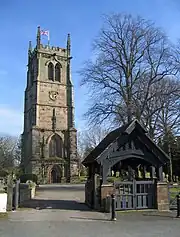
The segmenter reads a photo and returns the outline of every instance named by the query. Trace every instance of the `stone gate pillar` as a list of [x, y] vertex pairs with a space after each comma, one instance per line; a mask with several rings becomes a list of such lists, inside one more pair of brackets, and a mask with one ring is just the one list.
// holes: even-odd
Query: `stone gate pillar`
[[102, 184], [101, 187], [101, 209], [102, 211], [106, 211], [107, 209], [106, 203], [107, 197], [111, 195], [114, 191], [114, 185], [112, 184]]
[[157, 207], [158, 211], [169, 211], [169, 203], [168, 190], [168, 186], [167, 182], [164, 182], [161, 181], [157, 182], [156, 198], [157, 200]]

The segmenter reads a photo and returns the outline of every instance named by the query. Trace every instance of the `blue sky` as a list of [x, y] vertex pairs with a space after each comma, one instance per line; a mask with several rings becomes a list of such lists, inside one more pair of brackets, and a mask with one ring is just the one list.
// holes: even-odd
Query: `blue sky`
[[102, 15], [114, 12], [120, 12], [129, 13], [135, 15], [140, 15], [147, 19], [153, 20], [157, 26], [164, 28], [171, 40], [175, 41], [178, 38], [180, 38], [180, 4], [179, 0], [68, 0], [53, 0], [49, 1], [45, 0], [8, 0], [4, 1], [0, 1], [0, 92], [0, 132], [18, 136], [22, 132], [23, 124], [23, 112], [24, 92], [26, 81], [27, 49], [29, 39], [35, 43], [37, 27], [39, 24], [42, 29], [50, 30], [50, 41], [51, 45], [62, 47], [66, 46], [66, 36], [70, 32], [72, 43], [72, 77], [75, 88], [75, 120], [77, 129], [83, 129], [85, 123], [82, 118], [83, 113], [87, 110], [86, 102], [87, 98], [83, 90], [79, 85], [80, 81], [77, 71], [81, 68], [84, 61], [92, 56], [91, 46], [93, 38], [97, 35], [99, 30], [102, 25]]

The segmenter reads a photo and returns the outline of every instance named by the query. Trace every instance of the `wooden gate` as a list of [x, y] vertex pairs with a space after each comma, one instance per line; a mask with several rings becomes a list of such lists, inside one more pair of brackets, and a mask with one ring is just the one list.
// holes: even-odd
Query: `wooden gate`
[[142, 209], [151, 209], [155, 208], [155, 188], [154, 181], [140, 181], [132, 180], [134, 181], [115, 182], [116, 198], [116, 210], [123, 210]]

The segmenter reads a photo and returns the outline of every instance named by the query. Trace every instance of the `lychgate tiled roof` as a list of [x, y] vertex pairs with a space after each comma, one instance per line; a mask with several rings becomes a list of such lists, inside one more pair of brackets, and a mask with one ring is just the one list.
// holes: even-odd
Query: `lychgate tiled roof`
[[83, 165], [87, 166], [93, 163], [94, 162], [96, 162], [97, 157], [100, 156], [103, 151], [112, 143], [117, 139], [121, 140], [121, 137], [123, 140], [123, 135], [126, 134], [126, 135], [130, 135], [135, 129], [138, 130], [142, 137], [142, 140], [146, 146], [147, 144], [150, 150], [151, 150], [161, 162], [162, 163], [169, 163], [169, 159], [168, 155], [151, 140], [147, 134], [147, 132], [143, 127], [138, 121], [139, 120], [133, 120], [133, 121], [121, 127], [114, 130], [107, 135], [91, 152], [84, 160], [82, 163], [83, 163]]

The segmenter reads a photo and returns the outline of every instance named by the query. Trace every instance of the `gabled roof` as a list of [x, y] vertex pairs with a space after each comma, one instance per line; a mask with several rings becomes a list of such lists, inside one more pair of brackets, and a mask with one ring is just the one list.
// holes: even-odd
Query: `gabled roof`
[[125, 134], [130, 135], [136, 128], [142, 134], [144, 138], [150, 145], [150, 146], [154, 148], [158, 154], [157, 155], [158, 157], [159, 153], [163, 158], [163, 162], [166, 163], [169, 161], [169, 158], [167, 154], [150, 139], [146, 134], [147, 132], [139, 122], [139, 121], [135, 119], [131, 122], [122, 126], [122, 127], [116, 129], [109, 133], [90, 153], [83, 161], [82, 164], [86, 166], [94, 162], [96, 162], [96, 158], [112, 143], [118, 138]]

